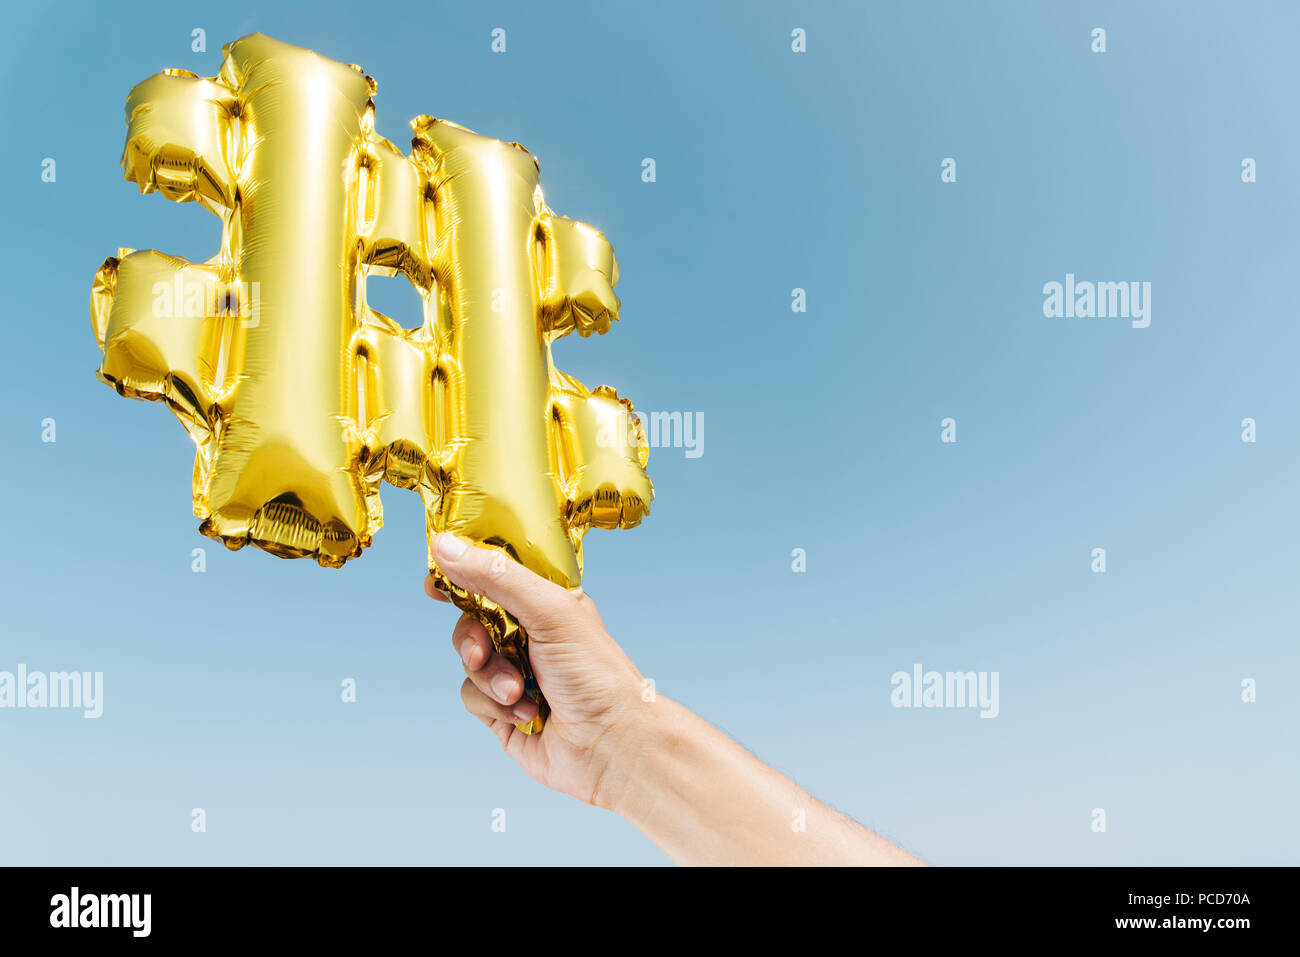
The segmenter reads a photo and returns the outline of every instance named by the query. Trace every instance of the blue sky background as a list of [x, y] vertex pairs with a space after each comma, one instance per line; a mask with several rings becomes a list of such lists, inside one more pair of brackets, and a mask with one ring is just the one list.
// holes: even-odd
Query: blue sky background
[[[197, 207], [139, 195], [118, 168], [129, 87], [166, 66], [215, 75], [222, 43], [256, 30], [363, 67], [378, 80], [378, 130], [405, 147], [410, 116], [427, 112], [527, 146], [539, 156], [549, 205], [606, 231], [620, 259], [623, 321], [605, 338], [560, 342], [556, 362], [591, 386], [608, 381], [643, 409], [703, 413], [705, 455], [653, 450], [654, 514], [637, 531], [589, 535], [586, 584], [615, 636], [656, 683], [830, 803], [935, 863], [1297, 864], [1300, 401], [1296, 300], [1300, 16], [1291, 4], [851, 3], [168, 4], [30, 4], [7, 12], [3, 64], [10, 146], [3, 152], [5, 343], [0, 420], [7, 547], [0, 552], [0, 669], [104, 671], [105, 713], [0, 710], [0, 864], [664, 863], [668, 859], [626, 823], [534, 785], [461, 707], [450, 610], [423, 597], [424, 525], [417, 496], [385, 488], [386, 525], [364, 557], [334, 572], [204, 540], [190, 512], [191, 443], [164, 408], [123, 400], [99, 382], [86, 302], [95, 268], [121, 245], [205, 259], [219, 244], [219, 221]], [[1000, 715], [890, 707], [890, 676], [919, 662], [928, 669], [1000, 672]], [[1041, 287], [1070, 271], [1082, 279], [1151, 281], [1152, 323], [1043, 318]], [[418, 300], [397, 281], [372, 281], [371, 302], [399, 316]], [[940, 419], [957, 419], [958, 443], [940, 443]], [[358, 703], [339, 702], [342, 678], [358, 680]], [[1240, 182], [1242, 157], [1258, 160], [1258, 183]], [[191, 573], [191, 548], [207, 548], [207, 574]], [[508, 53], [490, 53], [492, 28], [507, 29]], [[1092, 548], [1107, 548], [1108, 573], [1090, 572]], [[940, 183], [942, 158], [957, 158], [958, 182]], [[190, 832], [192, 807], [207, 810], [207, 834]], [[808, 313], [790, 312], [794, 286], [807, 289]], [[790, 52], [792, 28], [807, 30], [807, 54]], [[1089, 52], [1096, 26], [1107, 29], [1108, 53]], [[190, 52], [192, 28], [207, 30], [207, 53]], [[57, 443], [40, 442], [43, 418], [57, 419]], [[57, 182], [41, 182], [42, 158], [57, 159]], [[1246, 416], [1258, 421], [1258, 443], [1239, 439]], [[807, 573], [791, 573], [794, 547], [807, 549]], [[1258, 680], [1258, 702], [1240, 701], [1245, 677]], [[657, 159], [657, 183], [640, 180], [645, 156]], [[507, 810], [507, 833], [490, 830], [493, 808]], [[1107, 833], [1090, 830], [1095, 807], [1107, 811]]]

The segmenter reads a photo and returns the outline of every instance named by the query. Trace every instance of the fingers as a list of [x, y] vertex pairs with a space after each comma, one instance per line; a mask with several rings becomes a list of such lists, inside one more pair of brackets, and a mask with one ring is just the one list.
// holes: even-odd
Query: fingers
[[470, 614], [465, 613], [458, 621], [453, 630], [451, 639], [453, 646], [461, 658], [467, 673], [481, 669], [494, 653], [490, 637], [484, 626]]
[[536, 705], [523, 699], [524, 683], [520, 672], [504, 658], [493, 651], [490, 639], [482, 624], [469, 614], [462, 616], [453, 632], [452, 642], [461, 658], [470, 681], [486, 696], [512, 714], [511, 707], [521, 705], [531, 710], [530, 717], [536, 713]]
[[530, 721], [537, 715], [537, 705], [526, 699], [512, 706], [506, 706], [495, 700], [474, 683], [472, 677], [465, 680], [461, 688], [461, 698], [467, 710], [490, 726], [493, 720], [505, 722], [507, 726]]
[[451, 629], [451, 645], [460, 656], [460, 661], [464, 663], [466, 675], [485, 665], [493, 652], [493, 647], [486, 628], [472, 615], [466, 614], [461, 616], [455, 627]]
[[512, 613], [531, 633], [554, 625], [571, 611], [574, 598], [567, 590], [535, 574], [497, 550], [473, 546], [451, 534], [441, 533], [436, 538], [436, 555], [439, 568], [454, 583], [476, 594], [484, 596]]
[[429, 573], [424, 582], [424, 589], [428, 597], [441, 602], [450, 603], [450, 598], [436, 587], [433, 575]]

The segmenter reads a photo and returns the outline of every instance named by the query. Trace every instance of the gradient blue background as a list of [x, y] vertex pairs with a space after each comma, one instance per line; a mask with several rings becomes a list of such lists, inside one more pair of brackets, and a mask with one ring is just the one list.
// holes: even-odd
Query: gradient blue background
[[[105, 713], [0, 710], [0, 862], [31, 864], [662, 863], [668, 859], [629, 825], [531, 783], [459, 703], [460, 665], [448, 639], [455, 614], [423, 597], [424, 525], [417, 496], [385, 488], [386, 526], [363, 558], [336, 572], [202, 539], [190, 514], [191, 443], [165, 408], [122, 400], [99, 382], [86, 302], [95, 268], [121, 245], [205, 259], [219, 242], [218, 220], [198, 208], [140, 196], [118, 168], [129, 87], [166, 66], [214, 75], [222, 43], [257, 30], [364, 67], [377, 78], [379, 131], [405, 146], [409, 117], [428, 112], [525, 145], [540, 156], [548, 203], [607, 232], [621, 261], [623, 322], [604, 338], [560, 342], [557, 364], [591, 385], [608, 381], [644, 409], [703, 413], [705, 455], [653, 450], [654, 514], [639, 530], [589, 536], [586, 583], [616, 637], [656, 683], [836, 807], [936, 863], [1299, 863], [1297, 740], [1300, 395], [1295, 294], [1300, 20], [1291, 4], [863, 4], [355, 3], [178, 4], [35, 4], [7, 12], [3, 64], [9, 146], [2, 154], [4, 346], [0, 433], [6, 546], [0, 553], [0, 670], [103, 670]], [[1000, 671], [1001, 714], [891, 708], [889, 676], [918, 662], [931, 669]], [[1083, 279], [1151, 281], [1152, 324], [1043, 318], [1041, 287], [1069, 271]], [[415, 312], [414, 292], [372, 281], [376, 306]], [[940, 160], [957, 158], [958, 183], [940, 183]], [[791, 28], [807, 29], [808, 53], [790, 53]], [[944, 416], [958, 420], [957, 444], [938, 441]], [[490, 30], [508, 30], [508, 53], [490, 53]], [[1108, 30], [1108, 53], [1089, 52], [1094, 26]], [[207, 548], [207, 574], [191, 573], [191, 548]], [[339, 702], [344, 677], [358, 680], [358, 703]], [[190, 52], [191, 28], [207, 29], [208, 52]], [[1258, 160], [1258, 183], [1240, 182], [1244, 156]], [[1258, 420], [1258, 444], [1239, 440], [1245, 416]], [[190, 832], [192, 807], [207, 810], [207, 834]], [[57, 444], [40, 442], [42, 418], [57, 419]], [[1089, 571], [1096, 546], [1108, 550], [1108, 574]], [[794, 286], [807, 289], [808, 313], [790, 312]], [[1258, 703], [1239, 700], [1244, 677], [1258, 680]], [[657, 159], [658, 182], [640, 181], [644, 156]], [[807, 574], [791, 573], [794, 547], [807, 549]], [[1107, 810], [1107, 833], [1090, 831], [1092, 808]], [[57, 183], [40, 182], [45, 156], [57, 159]], [[507, 833], [491, 832], [493, 808], [507, 810]]]

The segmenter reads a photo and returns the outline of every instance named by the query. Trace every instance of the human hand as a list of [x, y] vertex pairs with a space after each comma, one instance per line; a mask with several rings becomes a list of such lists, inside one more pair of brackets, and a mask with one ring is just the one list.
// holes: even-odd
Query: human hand
[[[438, 567], [455, 585], [489, 599], [511, 612], [526, 630], [532, 668], [552, 711], [541, 734], [526, 735], [514, 726], [535, 717], [538, 706], [524, 698], [520, 671], [495, 652], [485, 628], [471, 615], [462, 615], [453, 632], [453, 645], [461, 655], [467, 676], [461, 692], [466, 708], [494, 732], [506, 752], [537, 782], [613, 812], [632, 822], [680, 864], [917, 864], [921, 861], [825, 805], [693, 713], [660, 694], [643, 697], [644, 678], [608, 633], [592, 601], [579, 589], [570, 591], [534, 574], [496, 550], [475, 547], [445, 532], [435, 542]], [[424, 587], [430, 596], [447, 602], [429, 576]], [[791, 811], [804, 812], [805, 828], [791, 828]]]
[[[496, 602], [515, 616], [527, 632], [530, 662], [552, 711], [541, 734], [526, 735], [514, 726], [536, 717], [537, 705], [523, 696], [524, 682], [520, 672], [494, 649], [486, 629], [471, 614], [462, 614], [451, 637], [468, 675], [460, 691], [465, 707], [495, 734], [506, 752], [537, 782], [591, 804], [606, 806], [601, 797], [611, 791], [620, 755], [624, 753], [640, 712], [643, 677], [609, 634], [592, 600], [579, 589], [570, 591], [539, 576], [497, 551], [470, 545], [452, 534], [438, 534], [435, 545], [439, 569], [455, 584]], [[425, 592], [437, 600], [448, 601], [428, 576]]]

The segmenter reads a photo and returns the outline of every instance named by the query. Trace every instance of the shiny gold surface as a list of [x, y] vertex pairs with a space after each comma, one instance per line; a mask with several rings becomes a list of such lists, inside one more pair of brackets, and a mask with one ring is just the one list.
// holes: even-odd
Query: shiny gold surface
[[[633, 528], [648, 512], [654, 491], [644, 470], [648, 449], [630, 404], [604, 385], [593, 391], [553, 367], [550, 345], [568, 332], [605, 333], [618, 315], [617, 264], [607, 239], [591, 227], [556, 215], [543, 202], [536, 159], [520, 146], [484, 137], [448, 121], [418, 116], [410, 156], [374, 133], [374, 81], [357, 69], [256, 33], [228, 45], [216, 79], [168, 70], [134, 87], [127, 100], [128, 129], [122, 163], [128, 181], [177, 201], [196, 201], [222, 218], [222, 248], [206, 263], [191, 263], [153, 251], [121, 250], [99, 269], [91, 295], [91, 323], [105, 356], [98, 375], [123, 395], [167, 402], [197, 444], [192, 496], [202, 532], [236, 549], [250, 543], [283, 557], [311, 557], [333, 568], [360, 554], [382, 523], [380, 482], [418, 491], [426, 508], [428, 537], [445, 530], [498, 549], [566, 588], [581, 583], [581, 541], [588, 527]], [[452, 586], [436, 567], [431, 546], [428, 563], [442, 589], [486, 624], [498, 648], [530, 676], [524, 632], [504, 610]], [[365, 304], [366, 276], [404, 274], [423, 297], [423, 324], [408, 330]]]

